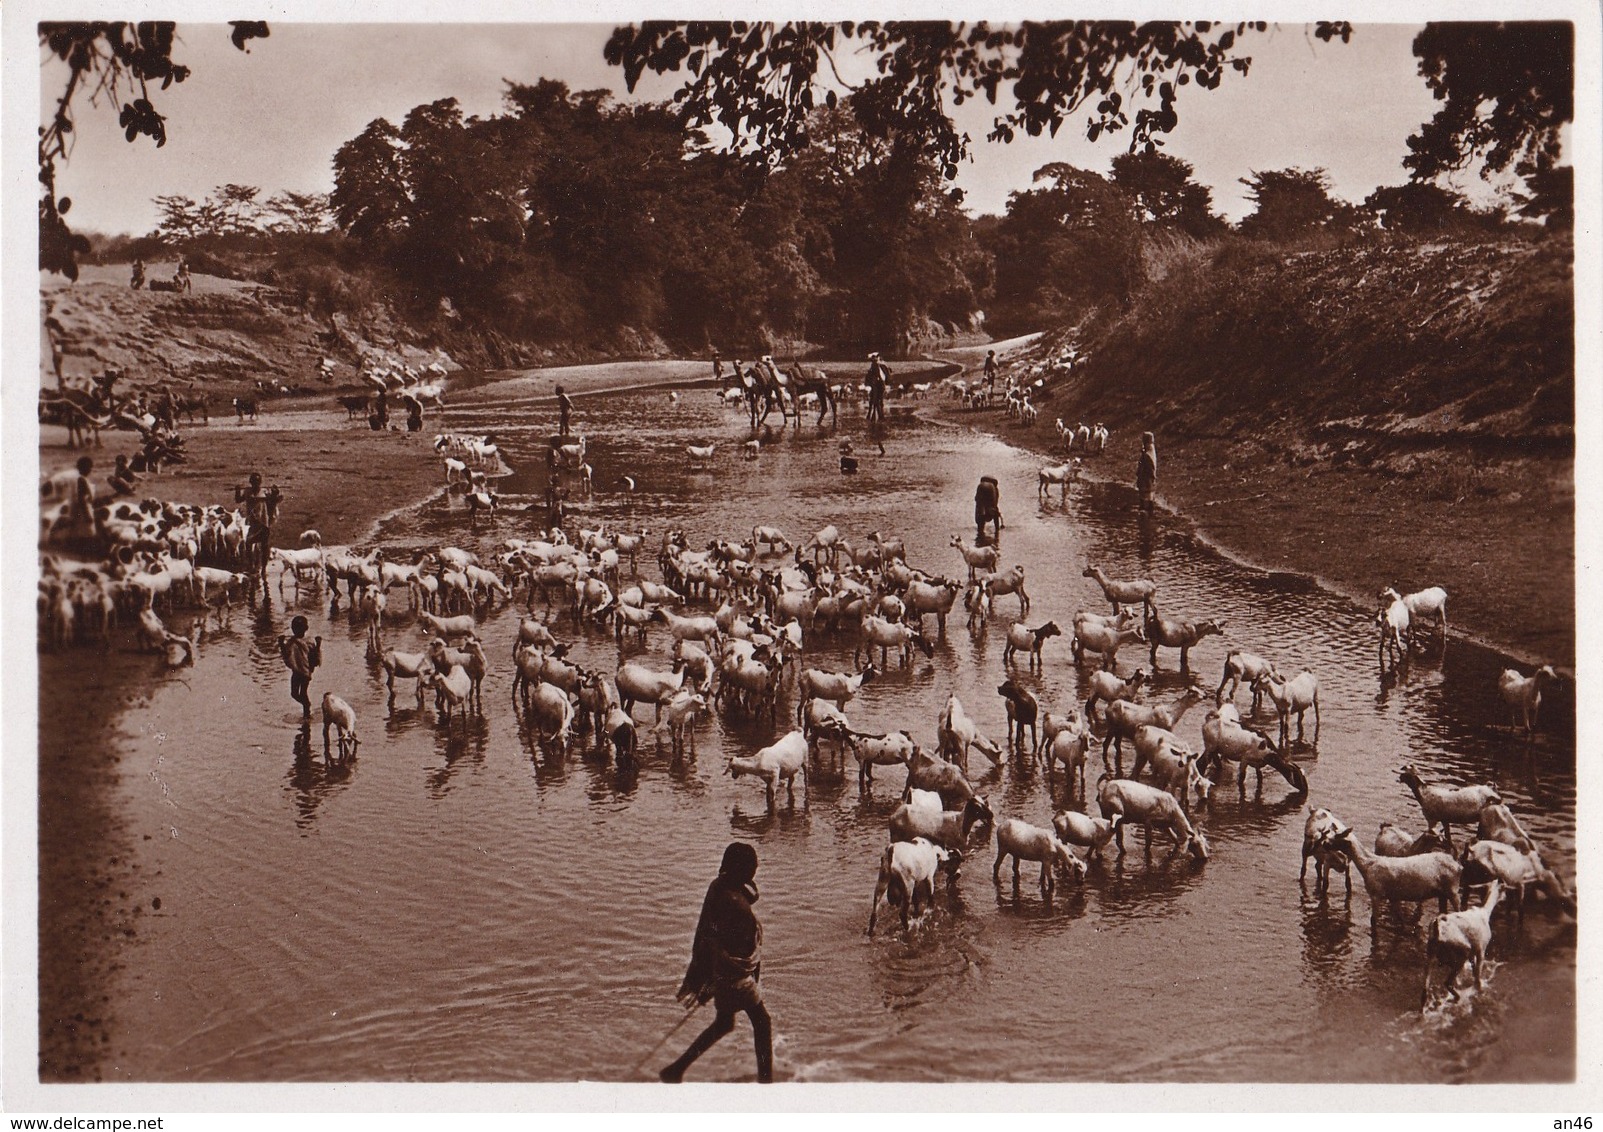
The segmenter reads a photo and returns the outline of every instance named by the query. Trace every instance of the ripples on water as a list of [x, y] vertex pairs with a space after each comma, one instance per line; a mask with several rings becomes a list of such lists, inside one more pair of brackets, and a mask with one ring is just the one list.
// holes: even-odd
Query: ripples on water
[[[1422, 944], [1386, 929], [1372, 947], [1363, 884], [1317, 899], [1297, 886], [1304, 807], [1272, 773], [1259, 793], [1222, 784], [1202, 821], [1215, 855], [1201, 868], [1127, 836], [1128, 855], [1093, 866], [1086, 884], [1042, 901], [1033, 864], [993, 885], [990, 848], [976, 848], [956, 889], [914, 930], [863, 937], [885, 825], [903, 776], [881, 767], [872, 797], [858, 796], [854, 765], [814, 775], [794, 806], [766, 812], [760, 785], [722, 775], [723, 759], [769, 742], [774, 731], [737, 716], [702, 723], [695, 762], [676, 768], [645, 738], [637, 772], [541, 751], [511, 711], [509, 661], [517, 611], [498, 610], [480, 628], [493, 669], [484, 686], [485, 714], [446, 730], [403, 682], [389, 711], [381, 673], [363, 660], [363, 629], [308, 597], [301, 605], [326, 643], [312, 695], [335, 690], [356, 706], [363, 743], [353, 764], [324, 766], [319, 727], [303, 743], [274, 641], [292, 611], [279, 604], [206, 639], [198, 665], [125, 714], [131, 802], [165, 902], [123, 987], [120, 1014], [136, 1080], [620, 1080], [680, 1014], [672, 1001], [705, 885], [732, 836], [759, 845], [766, 993], [776, 1020], [780, 1067], [803, 1080], [1424, 1081], [1563, 1079], [1574, 1073], [1574, 929], [1537, 910], [1472, 1005], [1417, 1015]], [[1424, 823], [1395, 770], [1410, 759], [1434, 782], [1494, 781], [1563, 873], [1574, 875], [1574, 750], [1551, 734], [1536, 754], [1496, 724], [1495, 657], [1453, 646], [1440, 669], [1417, 663], [1398, 686], [1381, 687], [1366, 612], [1322, 593], [1277, 584], [1199, 553], [1162, 526], [1141, 536], [1124, 489], [1090, 484], [1038, 505], [1034, 457], [963, 429], [899, 423], [880, 457], [848, 416], [863, 472], [839, 476], [834, 435], [781, 433], [754, 464], [735, 458], [744, 425], [699, 389], [672, 406], [661, 392], [580, 399], [577, 420], [591, 437], [597, 492], [573, 516], [582, 525], [686, 530], [693, 545], [772, 522], [798, 538], [832, 520], [857, 541], [871, 529], [903, 535], [914, 564], [956, 574], [950, 534], [972, 532], [972, 485], [986, 471], [1003, 482], [1004, 563], [1025, 563], [1034, 624], [1104, 604], [1083, 564], [1156, 579], [1165, 615], [1226, 618], [1226, 634], [1192, 650], [1193, 677], [1211, 692], [1229, 646], [1242, 647], [1318, 673], [1324, 719], [1319, 751], [1300, 753], [1315, 804], [1327, 804], [1369, 838], [1383, 819], [1417, 831]], [[943, 696], [954, 689], [988, 735], [1004, 735], [999, 658], [1016, 600], [1006, 597], [989, 628], [972, 637], [958, 613], [934, 656], [867, 685], [848, 712], [859, 729], [907, 728], [928, 747]], [[450, 542], [484, 551], [533, 525], [518, 508], [541, 497], [552, 412], [505, 384], [451, 409], [445, 428], [495, 433], [511, 465], [497, 527], [476, 532], [445, 496], [387, 523], [385, 541], [408, 546]], [[1000, 813], [1046, 825], [1055, 806], [1041, 774], [1009, 764], [983, 781]], [[1017, 674], [1050, 707], [1085, 700], [1065, 639], [1048, 642], [1044, 674]], [[751, 1072], [745, 1023], [696, 1067], [699, 1079], [737, 1079]], [[573, 649], [583, 665], [612, 669], [619, 655], [609, 634], [588, 628]], [[850, 644], [809, 641], [807, 665], [848, 668]], [[1167, 702], [1185, 686], [1167, 649], [1148, 698]], [[386, 647], [419, 649], [422, 637], [405, 616], [385, 629]], [[688, 466], [685, 444], [717, 443], [713, 468]], [[645, 658], [667, 668], [665, 636], [654, 632]], [[1206, 708], [1194, 709], [1177, 730], [1195, 736]], [[1121, 655], [1122, 671], [1147, 660], [1132, 648]]]

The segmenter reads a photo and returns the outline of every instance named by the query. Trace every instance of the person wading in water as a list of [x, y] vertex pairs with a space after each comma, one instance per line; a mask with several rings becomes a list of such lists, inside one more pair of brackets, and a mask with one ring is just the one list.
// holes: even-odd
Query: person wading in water
[[994, 476], [982, 476], [976, 491], [975, 502], [976, 544], [984, 545], [986, 541], [986, 526], [992, 526], [993, 538], [999, 540], [999, 533], [1003, 524], [999, 508], [999, 485]]
[[759, 899], [754, 877], [759, 863], [755, 849], [745, 842], [728, 844], [717, 877], [709, 885], [694, 938], [690, 963], [676, 997], [692, 1008], [712, 998], [717, 1016], [680, 1057], [659, 1072], [662, 1082], [679, 1083], [694, 1060], [734, 1030], [736, 1012], [745, 1012], [753, 1025], [758, 1083], [772, 1083], [772, 1025], [759, 988], [762, 930], [751, 906]]

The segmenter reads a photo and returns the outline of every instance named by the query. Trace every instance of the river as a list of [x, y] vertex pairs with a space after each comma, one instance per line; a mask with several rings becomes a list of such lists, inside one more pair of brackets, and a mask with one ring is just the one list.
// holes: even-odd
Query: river
[[[1563, 876], [1575, 875], [1574, 746], [1552, 735], [1535, 748], [1510, 732], [1494, 690], [1499, 657], [1456, 642], [1394, 683], [1379, 679], [1371, 614], [1333, 595], [1252, 572], [1198, 550], [1162, 523], [1141, 533], [1127, 489], [1088, 484], [1038, 503], [1035, 457], [979, 433], [924, 421], [892, 422], [881, 456], [854, 412], [841, 417], [861, 461], [856, 477], [838, 473], [837, 436], [808, 427], [777, 436], [754, 462], [737, 458], [745, 420], [696, 388], [672, 401], [660, 390], [580, 398], [575, 420], [590, 437], [597, 492], [575, 509], [575, 524], [649, 529], [653, 552], [665, 525], [684, 528], [693, 547], [768, 522], [800, 538], [831, 521], [856, 540], [874, 529], [904, 537], [912, 563], [956, 575], [952, 533], [972, 537], [972, 487], [983, 472], [1002, 482], [1004, 564], [1025, 564], [1033, 624], [1105, 605], [1084, 564], [1156, 580], [1166, 616], [1224, 618], [1227, 629], [1191, 651], [1192, 676], [1211, 693], [1232, 645], [1319, 675], [1322, 724], [1318, 749], [1298, 753], [1311, 793], [1294, 798], [1280, 777], [1221, 786], [1199, 818], [1213, 849], [1206, 865], [1143, 850], [1139, 833], [1047, 903], [1028, 864], [1021, 885], [991, 881], [992, 848], [975, 848], [955, 889], [923, 923], [864, 936], [877, 865], [903, 775], [883, 767], [871, 796], [859, 796], [855, 771], [817, 774], [769, 813], [760, 783], [723, 775], [725, 757], [761, 747], [776, 731], [734, 713], [701, 724], [695, 760], [677, 768], [647, 737], [638, 770], [619, 771], [587, 753], [542, 753], [515, 717], [510, 692], [517, 610], [498, 608], [479, 628], [491, 661], [482, 716], [448, 730], [405, 689], [388, 708], [381, 672], [364, 660], [364, 629], [314, 596], [235, 617], [231, 630], [207, 636], [198, 665], [161, 678], [118, 717], [131, 828], [151, 836], [138, 850], [161, 898], [115, 987], [116, 1046], [131, 1052], [114, 1076], [151, 1081], [546, 1081], [643, 1079], [674, 1054], [667, 1047], [640, 1073], [634, 1066], [680, 1014], [673, 1000], [704, 889], [731, 838], [756, 844], [766, 940], [763, 988], [775, 1020], [780, 1077], [805, 1081], [1419, 1082], [1564, 1081], [1575, 1074], [1575, 925], [1538, 904], [1519, 931], [1501, 919], [1486, 989], [1460, 1006], [1418, 1013], [1423, 945], [1385, 921], [1373, 945], [1363, 885], [1319, 899], [1297, 881], [1306, 805], [1327, 805], [1368, 841], [1384, 819], [1418, 832], [1424, 821], [1396, 771], [1411, 760], [1428, 782], [1494, 783]], [[472, 531], [460, 499], [440, 498], [386, 520], [383, 541], [406, 547], [449, 542], [483, 552], [531, 527], [555, 413], [530, 378], [479, 388], [454, 400], [446, 427], [495, 434], [510, 466], [497, 525]], [[867, 684], [847, 712], [860, 730], [907, 729], [931, 747], [938, 707], [954, 690], [987, 735], [1004, 736], [1001, 649], [1016, 600], [1004, 597], [988, 629], [972, 634], [957, 615], [933, 655]], [[363, 745], [350, 765], [326, 767], [316, 726], [306, 754], [274, 640], [298, 610], [326, 642], [312, 696], [333, 689], [356, 706]], [[998, 814], [1047, 824], [1064, 791], [1011, 762], [982, 780]], [[1017, 673], [1048, 707], [1084, 700], [1084, 676], [1062, 638], [1047, 642], [1043, 674]], [[698, 1080], [750, 1079], [751, 1043], [745, 1021], [690, 1072]], [[609, 632], [559, 623], [581, 664], [612, 670], [619, 652]], [[1148, 699], [1166, 703], [1185, 687], [1175, 652], [1163, 650]], [[844, 670], [853, 650], [847, 640], [808, 640], [805, 664]], [[405, 613], [385, 628], [386, 646], [417, 649], [423, 638]], [[661, 631], [624, 651], [665, 669], [669, 641]], [[718, 445], [708, 468], [689, 464], [688, 443]], [[1176, 729], [1194, 738], [1206, 708], [1195, 708]], [[1148, 661], [1132, 647], [1120, 655], [1122, 672]]]

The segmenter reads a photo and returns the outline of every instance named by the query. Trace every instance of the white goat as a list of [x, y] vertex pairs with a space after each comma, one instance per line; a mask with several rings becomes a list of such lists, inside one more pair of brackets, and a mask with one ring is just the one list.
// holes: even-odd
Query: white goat
[[354, 755], [359, 742], [356, 732], [356, 714], [350, 704], [340, 697], [331, 693], [325, 693], [322, 699], [323, 738], [325, 759], [329, 753], [329, 734], [331, 726], [336, 729], [339, 755], [341, 759]]
[[997, 854], [993, 867], [993, 880], [999, 881], [1000, 869], [1005, 858], [1013, 857], [1013, 881], [1018, 884], [1021, 861], [1026, 859], [1041, 863], [1040, 886], [1043, 895], [1049, 895], [1055, 887], [1054, 871], [1083, 880], [1086, 870], [1085, 862], [1057, 837], [1054, 830], [1038, 827], [1017, 819], [1009, 818], [996, 823]]
[[1450, 999], [1458, 1000], [1457, 978], [1467, 962], [1471, 967], [1476, 991], [1482, 988], [1481, 968], [1492, 936], [1491, 919], [1501, 894], [1501, 883], [1494, 879], [1489, 886], [1485, 902], [1478, 907], [1438, 915], [1431, 925], [1427, 935], [1425, 976], [1421, 999], [1421, 1010], [1425, 1009], [1430, 999], [1432, 965], [1439, 962], [1447, 971], [1445, 986]]
[[793, 804], [795, 777], [801, 774], [806, 798], [806, 763], [808, 748], [806, 737], [800, 730], [795, 730], [749, 757], [731, 756], [726, 765], [726, 773], [737, 779], [744, 775], [754, 775], [763, 779], [769, 808], [774, 806], [777, 786], [780, 781], [785, 782], [789, 799]]
[[1502, 699], [1509, 706], [1511, 713], [1511, 726], [1517, 726], [1519, 719], [1515, 716], [1522, 717], [1527, 734], [1534, 734], [1536, 720], [1544, 685], [1558, 684], [1559, 676], [1551, 666], [1543, 666], [1530, 677], [1524, 677], [1515, 669], [1504, 669], [1499, 678], [1499, 691]]
[[961, 853], [935, 844], [924, 838], [916, 838], [910, 841], [894, 842], [887, 846], [882, 855], [867, 934], [872, 937], [877, 920], [877, 909], [882, 898], [888, 897], [892, 906], [900, 909], [903, 929], [908, 930], [911, 916], [917, 916], [920, 898], [924, 899], [927, 908], [934, 900], [934, 882], [937, 872], [945, 870], [951, 880], [957, 877], [962, 859]]

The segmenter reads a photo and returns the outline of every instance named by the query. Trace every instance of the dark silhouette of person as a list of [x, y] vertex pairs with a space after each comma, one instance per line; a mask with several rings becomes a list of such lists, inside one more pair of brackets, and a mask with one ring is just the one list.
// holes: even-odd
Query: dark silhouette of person
[[983, 544], [986, 537], [986, 526], [992, 526], [995, 537], [999, 539], [999, 532], [1003, 524], [999, 506], [999, 483], [994, 477], [988, 475], [982, 477], [976, 490], [975, 501], [976, 542]]
[[751, 906], [759, 899], [754, 877], [759, 863], [755, 849], [749, 844], [735, 841], [727, 846], [718, 874], [708, 888], [694, 938], [691, 961], [676, 996], [687, 1005], [698, 1005], [712, 998], [717, 1012], [713, 1021], [676, 1060], [659, 1072], [661, 1081], [678, 1084], [693, 1061], [734, 1030], [736, 1012], [745, 1012], [752, 1023], [759, 1083], [772, 1083], [772, 1026], [760, 989], [762, 928]]

